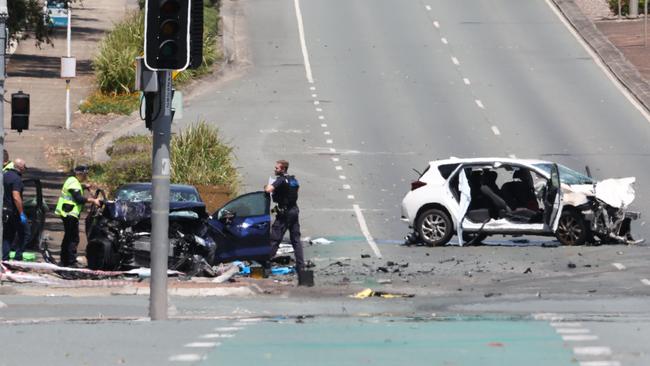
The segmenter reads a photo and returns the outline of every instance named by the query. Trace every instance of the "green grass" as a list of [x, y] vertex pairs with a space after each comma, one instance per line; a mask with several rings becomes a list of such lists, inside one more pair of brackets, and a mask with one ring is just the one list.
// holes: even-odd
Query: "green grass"
[[95, 93], [82, 102], [79, 108], [82, 113], [103, 114], [115, 113], [116, 114], [128, 115], [139, 107], [140, 101], [139, 93], [123, 94], [107, 94]]

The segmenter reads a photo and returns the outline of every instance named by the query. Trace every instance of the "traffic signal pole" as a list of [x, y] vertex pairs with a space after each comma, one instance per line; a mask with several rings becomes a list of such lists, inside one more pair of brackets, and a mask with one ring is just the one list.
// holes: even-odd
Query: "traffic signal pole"
[[160, 90], [157, 96], [154, 109], [158, 111], [156, 118], [152, 121], [153, 143], [152, 174], [152, 213], [151, 252], [150, 312], [150, 320], [164, 320], [168, 319], [167, 284], [167, 266], [169, 246], [168, 230], [169, 220], [170, 169], [171, 171], [170, 149], [172, 114], [171, 108], [172, 96], [171, 70], [163, 70], [158, 72]]
[[[6, 23], [8, 16], [7, 0], [0, 0], [0, 150], [4, 150], [4, 138], [5, 134], [4, 129], [4, 103], [6, 70], [5, 63], [6, 37], [7, 33], [6, 28]], [[0, 197], [4, 197], [4, 193], [3, 174], [0, 174]], [[1, 219], [0, 222], [0, 237], [3, 237], [3, 224]], [[3, 200], [0, 199], [0, 214], [3, 209]]]

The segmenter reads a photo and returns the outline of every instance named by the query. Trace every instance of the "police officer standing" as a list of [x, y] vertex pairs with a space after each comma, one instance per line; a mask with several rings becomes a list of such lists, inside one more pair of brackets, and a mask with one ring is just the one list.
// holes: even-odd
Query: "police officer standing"
[[55, 214], [61, 217], [64, 225], [64, 235], [61, 246], [60, 265], [67, 267], [80, 267], [76, 259], [77, 255], [77, 247], [79, 243], [79, 218], [84, 206], [86, 202], [90, 202], [96, 206], [100, 206], [100, 200], [96, 198], [88, 198], [84, 197], [84, 188], [82, 184], [87, 178], [88, 168], [86, 165], [80, 165], [74, 168], [75, 175], [68, 178], [63, 185], [60, 197], [55, 210]]
[[289, 230], [291, 243], [294, 250], [296, 265], [296, 271], [299, 273], [304, 270], [304, 263], [303, 250], [300, 238], [299, 209], [297, 204], [299, 185], [298, 181], [293, 175], [287, 175], [289, 164], [286, 160], [277, 160], [274, 171], [276, 178], [272, 183], [265, 186], [265, 191], [272, 195], [273, 201], [277, 204], [276, 211], [276, 218], [271, 228], [271, 257], [275, 256], [281, 242], [287, 230]]
[[3, 166], [2, 171], [4, 172], [14, 167], [14, 163], [9, 161], [9, 155], [7, 150], [5, 149], [3, 149]]
[[[22, 227], [27, 225], [27, 218], [24, 211], [22, 195], [24, 186], [22, 180], [22, 175], [26, 169], [26, 163], [21, 159], [15, 159], [11, 167], [3, 172], [3, 184], [4, 188], [3, 207], [3, 213], [2, 217], [4, 226], [3, 233], [3, 239], [2, 260], [9, 260], [10, 251], [17, 234], [23, 230]], [[24, 239], [18, 241], [14, 260], [22, 260], [22, 256], [24, 248]]]

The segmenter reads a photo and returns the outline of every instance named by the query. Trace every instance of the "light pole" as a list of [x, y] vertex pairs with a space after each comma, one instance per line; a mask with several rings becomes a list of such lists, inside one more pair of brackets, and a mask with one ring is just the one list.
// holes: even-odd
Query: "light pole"
[[[67, 3], [67, 60], [62, 59], [62, 73], [61, 77], [66, 77], [66, 128], [68, 131], [71, 127], [70, 99], [70, 78], [74, 76], [74, 64], [72, 67], [72, 76], [68, 73], [64, 73], [64, 63], [69, 63], [71, 59], [73, 65], [75, 62], [71, 55], [71, 3], [69, 0]], [[69, 71], [69, 69], [65, 71]]]

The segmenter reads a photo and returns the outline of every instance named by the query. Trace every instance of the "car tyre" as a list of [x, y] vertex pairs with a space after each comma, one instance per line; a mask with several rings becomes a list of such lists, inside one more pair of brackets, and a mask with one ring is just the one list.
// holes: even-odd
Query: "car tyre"
[[556, 234], [557, 239], [561, 242], [562, 245], [583, 245], [589, 236], [589, 229], [585, 220], [584, 217], [574, 210], [569, 209], [562, 212], [561, 216], [560, 216], [558, 228]]
[[116, 270], [119, 264], [119, 254], [113, 250], [112, 242], [106, 238], [98, 238], [90, 241], [87, 246], [86, 251], [86, 256], [89, 269], [96, 270]]
[[416, 223], [416, 229], [420, 238], [425, 245], [432, 246], [444, 246], [451, 238], [454, 231], [452, 225], [452, 221], [448, 214], [444, 211], [439, 209], [429, 209], [420, 214]]

